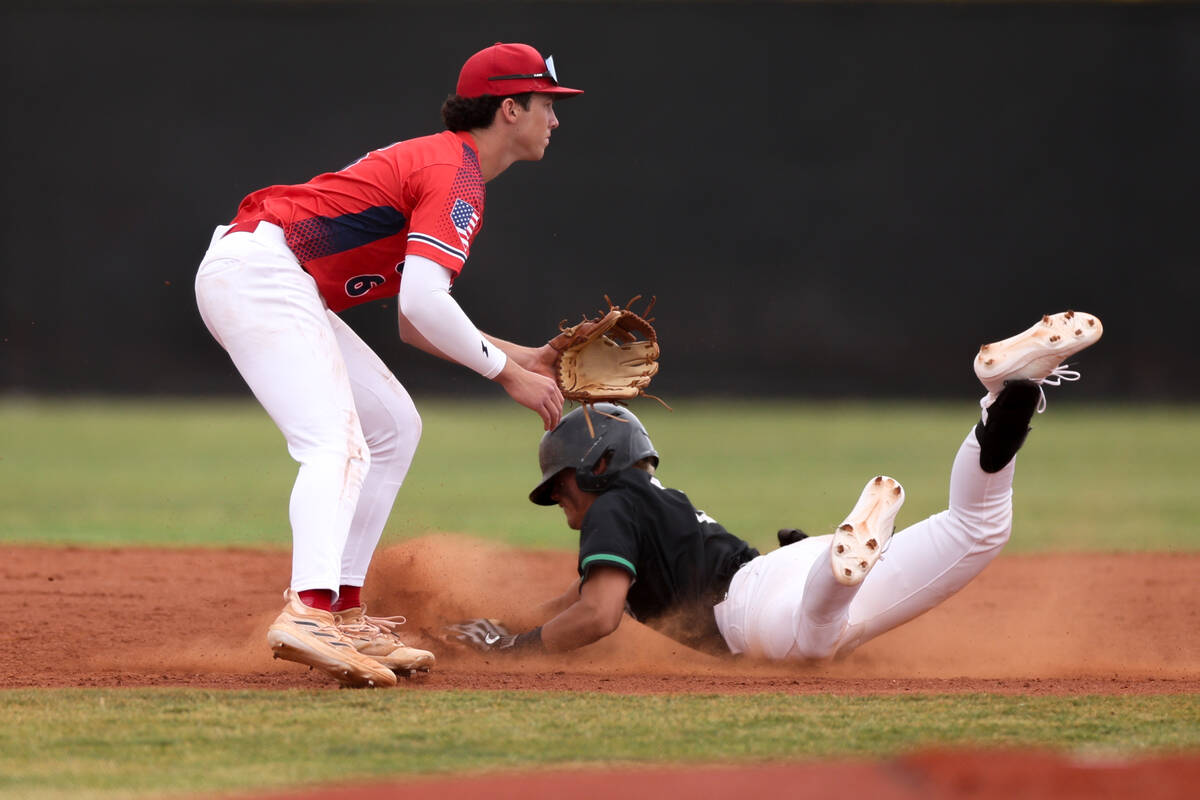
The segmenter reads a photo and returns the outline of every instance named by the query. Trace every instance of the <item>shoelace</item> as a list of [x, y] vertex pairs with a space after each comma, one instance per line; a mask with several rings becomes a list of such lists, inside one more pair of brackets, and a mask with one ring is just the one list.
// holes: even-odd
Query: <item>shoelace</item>
[[399, 641], [399, 637], [395, 630], [400, 626], [406, 623], [406, 618], [402, 616], [382, 617], [373, 617], [362, 614], [358, 621], [341, 625], [343, 631], [366, 634], [373, 637], [380, 634], [392, 637]]
[[1061, 364], [1053, 370], [1045, 377], [1039, 380], [1035, 381], [1039, 386], [1039, 391], [1040, 395], [1036, 413], [1043, 413], [1046, 407], [1046, 399], [1042, 385], [1060, 386], [1063, 381], [1073, 382], [1080, 380], [1081, 374], [1077, 371], [1069, 369], [1067, 364]]
[[[1061, 364], [1053, 369], [1048, 375], [1040, 379], [1035, 379], [1031, 381], [1039, 386], [1039, 400], [1035, 413], [1043, 413], [1047, 405], [1043, 385], [1060, 386], [1063, 381], [1072, 382], [1080, 380], [1081, 375], [1078, 371], [1070, 369], [1068, 364]], [[985, 424], [987, 419], [986, 412], [988, 407], [995, 398], [990, 392], [981, 398], [980, 405], [983, 410]]]

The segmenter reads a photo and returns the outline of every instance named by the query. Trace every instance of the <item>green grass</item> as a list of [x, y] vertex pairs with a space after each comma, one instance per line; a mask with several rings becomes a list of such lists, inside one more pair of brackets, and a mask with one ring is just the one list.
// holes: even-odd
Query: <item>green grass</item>
[[286, 786], [401, 775], [558, 766], [600, 766], [620, 764], [792, 761], [833, 757], [882, 757], [933, 746], [1040, 747], [1075, 753], [1137, 755], [1200, 748], [1200, 698], [1186, 696], [1046, 698], [967, 696], [630, 696], [503, 692], [213, 692], [189, 690], [77, 690], [53, 692], [23, 690], [0, 692], [0, 798], [117, 798]]
[[[1200, 750], [1200, 697], [814, 696], [649, 696], [484, 692], [241, 692], [115, 690], [0, 690], [0, 799], [126, 798], [268, 788], [401, 775], [531, 767], [688, 762], [742, 762], [885, 756], [928, 746], [1043, 747], [1073, 752], [1131, 755]], [[252, 401], [50, 401], [0, 399], [0, 541], [98, 545], [231, 545], [288, 547], [287, 500], [295, 470], [277, 430]], [[776, 528], [796, 525], [818, 533], [838, 523], [869, 476], [886, 472], [904, 482], [908, 496], [901, 525], [942, 509], [951, 457], [976, 416], [973, 404], [723, 402], [679, 401], [671, 414], [649, 402], [636, 406], [663, 457], [660, 477], [759, 548], [772, 547]], [[1200, 448], [1200, 415], [1194, 407], [1091, 407], [1055, 401], [1022, 452], [1016, 484], [1016, 533], [1007, 550], [1195, 550], [1200, 548], [1200, 496], [1192, 482], [1194, 453]], [[423, 443], [385, 534], [385, 542], [436, 530], [463, 532], [525, 546], [569, 548], [575, 543], [558, 510], [535, 507], [525, 497], [538, 477], [535, 453], [541, 430], [534, 415], [505, 402], [418, 401], [426, 423]]]
[[[62, 401], [0, 400], [0, 541], [111, 545], [219, 545], [288, 546], [287, 500], [296, 470], [274, 425], [252, 401]], [[840, 521], [869, 477], [884, 472], [904, 482], [908, 499], [899, 521], [903, 526], [944, 508], [950, 460], [977, 413], [972, 404], [724, 402], [684, 401], [671, 414], [648, 400], [636, 406], [664, 460], [659, 475], [732, 530], [761, 548], [770, 547], [780, 526], [825, 532]], [[1016, 483], [1015, 534], [1007, 552], [1038, 550], [1194, 550], [1200, 548], [1200, 496], [1193, 484], [1195, 454], [1200, 447], [1200, 414], [1191, 406], [1080, 406], [1056, 401], [1036, 425], [1021, 456]], [[423, 441], [385, 533], [385, 542], [437, 530], [467, 533], [526, 546], [570, 549], [575, 541], [558, 510], [535, 507], [525, 497], [537, 480], [536, 446], [542, 431], [535, 415], [506, 401], [419, 401], [425, 422]]]

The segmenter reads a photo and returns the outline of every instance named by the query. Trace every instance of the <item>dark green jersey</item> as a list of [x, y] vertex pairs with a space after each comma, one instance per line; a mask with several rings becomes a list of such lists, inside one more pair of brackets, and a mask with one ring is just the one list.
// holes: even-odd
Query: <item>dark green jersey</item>
[[637, 618], [689, 646], [725, 649], [712, 614], [712, 605], [721, 600], [736, 570], [759, 553], [691, 504], [685, 493], [667, 488], [644, 470], [629, 468], [620, 473], [607, 490], [598, 495], [583, 520], [580, 535], [579, 572], [584, 582], [595, 565], [613, 566], [628, 570], [634, 580], [627, 596], [628, 609]]

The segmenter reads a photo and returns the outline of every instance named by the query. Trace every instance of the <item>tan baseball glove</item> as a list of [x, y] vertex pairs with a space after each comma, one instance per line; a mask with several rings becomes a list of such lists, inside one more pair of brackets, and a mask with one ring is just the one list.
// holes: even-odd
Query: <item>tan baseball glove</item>
[[640, 295], [631, 299], [625, 308], [615, 305], [605, 296], [610, 308], [567, 328], [565, 319], [560, 325], [560, 333], [548, 342], [559, 354], [556, 360], [556, 371], [558, 383], [565, 398], [585, 404], [600, 402], [622, 402], [641, 396], [649, 396], [645, 390], [658, 370], [659, 348], [656, 331], [648, 314], [656, 302], [653, 297], [641, 316], [627, 307], [639, 299]]

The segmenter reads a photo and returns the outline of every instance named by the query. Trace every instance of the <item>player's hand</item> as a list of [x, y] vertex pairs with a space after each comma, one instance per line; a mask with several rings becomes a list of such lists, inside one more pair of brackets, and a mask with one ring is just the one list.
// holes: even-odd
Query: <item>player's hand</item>
[[523, 368], [533, 373], [557, 380], [556, 361], [560, 353], [547, 343], [538, 347], [527, 347], [508, 344], [504, 349], [509, 358], [515, 360]]
[[510, 358], [495, 380], [502, 385], [513, 400], [539, 414], [543, 421], [545, 430], [549, 431], [558, 425], [562, 415], [563, 395], [555, 379], [526, 370]]
[[545, 376], [557, 382], [557, 375], [556, 362], [560, 353], [548, 343], [538, 348], [530, 348], [531, 357], [528, 363], [523, 364], [525, 368], [537, 374]]
[[514, 647], [517, 637], [509, 632], [499, 620], [482, 618], [463, 621], [442, 627], [442, 637], [447, 643], [465, 645], [480, 652], [509, 651]]

